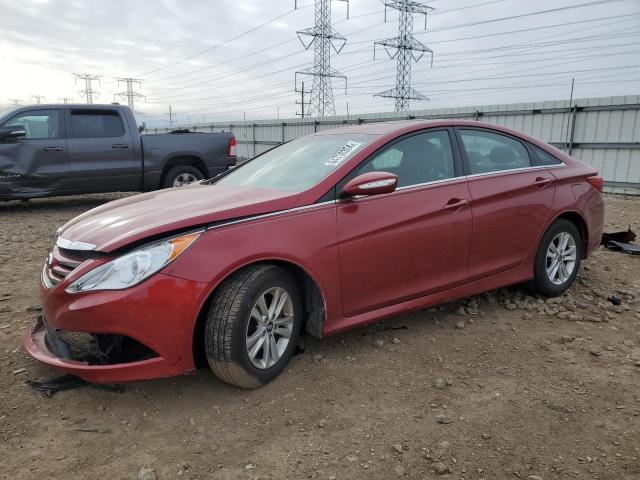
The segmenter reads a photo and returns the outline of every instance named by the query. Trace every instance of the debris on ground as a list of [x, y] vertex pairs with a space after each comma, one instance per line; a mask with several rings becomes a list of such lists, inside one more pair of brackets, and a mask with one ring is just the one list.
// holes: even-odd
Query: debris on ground
[[610, 249], [632, 254], [640, 254], [640, 245], [635, 244], [636, 235], [629, 226], [628, 231], [623, 231], [611, 233], [603, 233], [602, 237], [601, 244]]

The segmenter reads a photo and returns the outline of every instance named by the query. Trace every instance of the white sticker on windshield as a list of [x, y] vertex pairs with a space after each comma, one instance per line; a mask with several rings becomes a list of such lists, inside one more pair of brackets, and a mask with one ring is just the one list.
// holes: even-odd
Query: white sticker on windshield
[[350, 155], [362, 145], [362, 143], [352, 141], [348, 141], [345, 145], [338, 150], [325, 164], [327, 166], [336, 166], [343, 162], [346, 158]]

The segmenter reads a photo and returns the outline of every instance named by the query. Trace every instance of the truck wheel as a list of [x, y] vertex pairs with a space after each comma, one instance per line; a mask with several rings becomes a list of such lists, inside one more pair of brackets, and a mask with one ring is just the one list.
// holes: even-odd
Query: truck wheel
[[170, 169], [165, 176], [163, 184], [163, 188], [167, 188], [183, 186], [204, 179], [204, 174], [197, 168], [190, 165], [177, 165]]
[[260, 387], [273, 379], [283, 371], [295, 350], [299, 336], [302, 317], [302, 304], [299, 288], [292, 276], [283, 268], [273, 265], [259, 265], [241, 270], [224, 282], [215, 294], [207, 317], [205, 329], [205, 349], [207, 360], [215, 375], [225, 382], [247, 389]]

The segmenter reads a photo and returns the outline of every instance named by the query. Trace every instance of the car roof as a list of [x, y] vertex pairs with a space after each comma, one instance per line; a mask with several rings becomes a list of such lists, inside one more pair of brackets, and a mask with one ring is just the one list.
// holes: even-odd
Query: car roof
[[24, 110], [37, 110], [41, 109], [62, 108], [85, 109], [92, 109], [115, 108], [124, 106], [120, 104], [83, 104], [69, 103], [67, 104], [38, 104], [20, 105], [13, 111]]
[[433, 120], [409, 120], [389, 121], [361, 124], [348, 125], [316, 133], [315, 135], [350, 134], [359, 134], [382, 135], [397, 133], [403, 133], [415, 130], [438, 127], [463, 126], [468, 126], [492, 129], [501, 131], [518, 136], [523, 137], [523, 134], [498, 125], [470, 120], [435, 119]]

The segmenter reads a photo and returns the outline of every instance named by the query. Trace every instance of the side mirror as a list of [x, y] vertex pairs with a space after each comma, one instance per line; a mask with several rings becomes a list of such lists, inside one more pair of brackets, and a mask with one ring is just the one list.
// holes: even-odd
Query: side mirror
[[392, 193], [396, 188], [398, 184], [398, 177], [394, 174], [387, 172], [369, 172], [359, 175], [351, 180], [344, 186], [343, 191], [351, 196], [362, 195], [374, 195]]
[[24, 137], [27, 133], [23, 126], [2, 126], [0, 129], [0, 139]]

